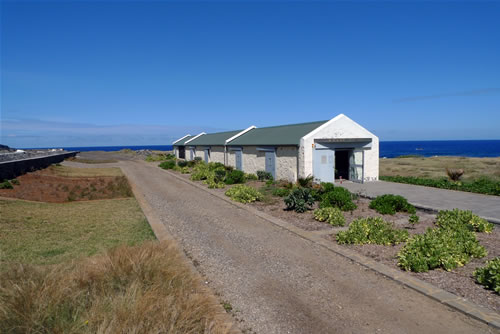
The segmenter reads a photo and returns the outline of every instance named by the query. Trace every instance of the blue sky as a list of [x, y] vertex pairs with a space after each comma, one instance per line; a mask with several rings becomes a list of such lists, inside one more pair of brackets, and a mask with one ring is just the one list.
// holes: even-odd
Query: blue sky
[[3, 1], [1, 8], [1, 143], [16, 147], [123, 145], [166, 144], [188, 132], [212, 131], [322, 120], [344, 113], [385, 140], [480, 139], [500, 139], [500, 2], [212, 2], [126, 2], [122, 1], [50, 2]]

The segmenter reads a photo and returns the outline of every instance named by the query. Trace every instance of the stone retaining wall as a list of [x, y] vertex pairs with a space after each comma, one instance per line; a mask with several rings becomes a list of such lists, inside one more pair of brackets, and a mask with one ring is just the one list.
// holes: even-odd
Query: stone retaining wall
[[80, 152], [66, 152], [59, 154], [51, 155], [11, 161], [4, 162], [0, 162], [0, 181], [7, 179], [12, 179], [16, 177], [32, 171], [48, 167], [52, 164], [62, 162], [65, 158], [73, 157]]

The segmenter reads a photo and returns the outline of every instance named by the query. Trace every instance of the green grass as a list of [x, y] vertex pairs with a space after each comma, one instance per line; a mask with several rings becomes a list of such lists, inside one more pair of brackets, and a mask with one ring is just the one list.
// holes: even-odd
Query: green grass
[[493, 180], [500, 181], [500, 158], [478, 158], [456, 157], [427, 157], [410, 156], [405, 157], [386, 159], [380, 159], [380, 176], [408, 176], [433, 179], [437, 179], [447, 177], [446, 168], [463, 169], [464, 173], [462, 180], [469, 182], [483, 177], [487, 177]]
[[417, 177], [391, 176], [380, 176], [380, 180], [401, 183], [419, 185], [444, 189], [456, 190], [461, 191], [500, 196], [500, 181], [496, 181], [485, 177], [471, 181], [457, 182], [451, 181], [447, 178], [433, 179]]
[[156, 239], [138, 204], [134, 198], [84, 202], [58, 203], [42, 203], [17, 200], [0, 200], [0, 267], [7, 262], [14, 262], [36, 264], [54, 264], [85, 256], [90, 256], [121, 244], [132, 245], [139, 244], [146, 240]]

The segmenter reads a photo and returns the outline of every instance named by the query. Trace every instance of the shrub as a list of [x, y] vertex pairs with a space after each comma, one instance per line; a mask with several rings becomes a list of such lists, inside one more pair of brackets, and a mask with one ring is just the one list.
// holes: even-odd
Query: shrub
[[225, 188], [226, 184], [223, 182], [217, 182], [213, 180], [205, 180], [204, 182], [209, 186], [207, 187], [212, 189], [216, 188], [218, 189], [222, 188]]
[[213, 177], [214, 172], [210, 170], [208, 164], [204, 163], [199, 163], [194, 166], [192, 172], [191, 176], [191, 180], [197, 181], [201, 180], [205, 180], [211, 176], [212, 175]]
[[456, 209], [452, 210], [443, 210], [438, 213], [436, 221], [436, 225], [443, 228], [459, 228], [463, 226], [467, 227], [470, 231], [484, 232], [488, 233], [492, 232], [494, 226], [492, 224], [469, 211]]
[[310, 209], [314, 203], [314, 199], [309, 188], [298, 188], [293, 190], [289, 195], [284, 198], [284, 201], [287, 207], [287, 210], [293, 210], [297, 212], [302, 213]]
[[407, 271], [424, 272], [437, 268], [442, 268], [448, 271], [459, 266], [463, 266], [469, 262], [471, 257], [479, 258], [486, 256], [486, 251], [484, 247], [480, 245], [474, 233], [462, 226], [461, 228], [439, 228], [429, 229], [422, 235], [416, 235], [409, 239], [406, 245], [402, 248], [398, 254], [398, 265]]
[[248, 173], [250, 174], [245, 174], [245, 179], [248, 180], [258, 180], [258, 178], [256, 174]]
[[188, 167], [182, 167], [181, 166], [180, 171], [182, 174], [186, 174], [190, 173], [190, 171]]
[[224, 168], [221, 168], [214, 170], [214, 178], [216, 182], [223, 182], [226, 177], [227, 172]]
[[336, 207], [344, 211], [351, 211], [357, 208], [357, 206], [352, 200], [353, 196], [347, 189], [340, 187], [334, 187], [333, 185], [327, 186], [323, 189], [330, 189], [322, 195], [321, 198], [320, 208], [332, 207]]
[[271, 173], [264, 171], [260, 170], [256, 172], [258, 179], [261, 181], [269, 180], [273, 180], [274, 179]]
[[13, 185], [20, 185], [20, 181], [17, 179], [12, 179], [11, 181], [10, 179], [10, 183]]
[[462, 169], [454, 169], [446, 168], [446, 173], [450, 179], [450, 180], [455, 181], [455, 182], [460, 180], [460, 179], [464, 173], [464, 170]]
[[244, 183], [245, 181], [245, 173], [239, 170], [233, 170], [229, 172], [228, 172], [224, 181], [227, 184], [237, 184]]
[[334, 226], [344, 226], [345, 224], [345, 219], [340, 209], [331, 207], [326, 207], [328, 208], [321, 208], [314, 211], [314, 219], [323, 222], [327, 221], [326, 222]]
[[185, 160], [179, 160], [177, 163], [178, 166], [182, 168], [185, 167], [189, 166], [188, 165], [188, 162]]
[[229, 197], [233, 200], [242, 203], [248, 203], [261, 200], [263, 197], [263, 195], [255, 189], [251, 187], [244, 185], [237, 185], [225, 191], [225, 195]]
[[194, 159], [195, 163], [197, 163], [202, 162], [202, 158], [200, 157], [195, 157]]
[[145, 159], [145, 161], [152, 162], [167, 160], [174, 160], [175, 158], [175, 156], [171, 157], [172, 158], [168, 158], [163, 154], [149, 154]]
[[7, 180], [4, 180], [4, 181], [0, 183], [0, 189], [13, 189], [13, 185]]
[[392, 245], [408, 240], [408, 233], [406, 230], [396, 229], [388, 222], [379, 217], [369, 217], [367, 218], [362, 218], [354, 220], [349, 226], [349, 230], [339, 232], [336, 237], [339, 244], [369, 244]]
[[413, 225], [417, 224], [419, 221], [419, 216], [415, 215], [417, 214], [414, 214], [410, 215], [409, 219], [409, 223]]
[[176, 164], [174, 160], [167, 160], [159, 164], [159, 168], [160, 167], [164, 169], [175, 169], [173, 168], [177, 165]]
[[407, 201], [403, 196], [387, 194], [379, 196], [373, 200], [371, 202], [369, 206], [371, 209], [375, 209], [378, 213], [383, 214], [388, 214], [392, 215], [398, 212], [407, 212], [412, 214], [416, 213], [416, 209], [410, 204]]
[[225, 169], [225, 168], [224, 164], [223, 164], [219, 162], [212, 162], [208, 163], [208, 165], [209, 169], [213, 170], [218, 169]]
[[304, 178], [298, 178], [297, 183], [300, 186], [306, 188], [311, 188], [313, 183], [313, 176], [308, 176]]
[[484, 285], [488, 289], [494, 290], [496, 293], [500, 294], [500, 256], [486, 262], [484, 267], [476, 269], [473, 274], [476, 279], [477, 283]]
[[176, 156], [174, 154], [170, 153], [168, 154], [166, 154], [166, 159], [176, 159]]
[[290, 189], [282, 188], [275, 188], [272, 190], [272, 194], [273, 196], [284, 197], [289, 195], [291, 191]]

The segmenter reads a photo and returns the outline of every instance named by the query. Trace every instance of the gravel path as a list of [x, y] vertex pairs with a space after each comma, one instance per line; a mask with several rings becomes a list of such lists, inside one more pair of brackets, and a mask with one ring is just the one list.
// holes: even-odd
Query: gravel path
[[134, 183], [171, 233], [180, 243], [211, 287], [220, 294], [220, 299], [232, 304], [234, 316], [240, 321], [239, 327], [248, 333], [453, 333], [494, 333], [493, 329], [485, 325], [358, 265], [330, 251], [228, 203], [173, 177], [152, 164], [135, 161], [119, 162], [126, 176]]

